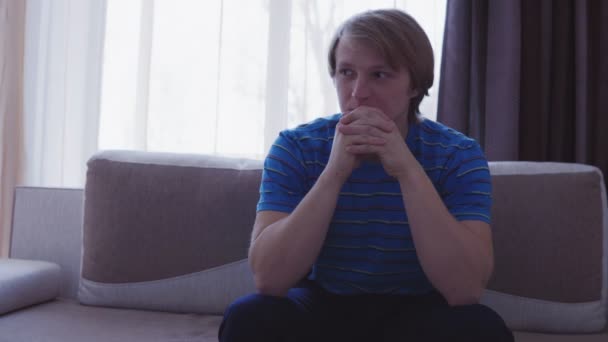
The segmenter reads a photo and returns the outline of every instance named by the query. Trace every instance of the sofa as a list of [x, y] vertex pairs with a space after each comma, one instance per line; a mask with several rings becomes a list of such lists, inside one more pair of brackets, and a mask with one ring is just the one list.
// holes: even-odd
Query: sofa
[[[262, 161], [202, 155], [125, 151], [101, 151], [89, 159], [85, 189], [51, 188], [21, 186], [16, 188], [9, 258], [0, 259], [0, 341], [20, 342], [45, 341], [217, 341], [217, 333], [224, 309], [236, 298], [256, 290], [246, 258], [263, 165]], [[481, 301], [497, 311], [514, 331], [516, 341], [608, 341], [606, 326], [608, 299], [608, 219], [605, 184], [600, 170], [589, 165], [540, 162], [490, 162], [493, 190], [493, 231], [495, 255], [495, 270]]]

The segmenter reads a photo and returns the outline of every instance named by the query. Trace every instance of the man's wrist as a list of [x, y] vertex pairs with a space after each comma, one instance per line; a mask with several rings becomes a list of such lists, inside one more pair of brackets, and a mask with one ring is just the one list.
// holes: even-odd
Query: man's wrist
[[343, 171], [327, 167], [320, 173], [319, 177], [316, 181], [325, 188], [335, 189], [333, 190], [339, 191], [350, 175]]
[[427, 184], [430, 180], [428, 176], [424, 170], [419, 164], [415, 166], [408, 167], [407, 171], [401, 174], [396, 178], [400, 185], [403, 195], [417, 193], [421, 191], [425, 191], [428, 189]]

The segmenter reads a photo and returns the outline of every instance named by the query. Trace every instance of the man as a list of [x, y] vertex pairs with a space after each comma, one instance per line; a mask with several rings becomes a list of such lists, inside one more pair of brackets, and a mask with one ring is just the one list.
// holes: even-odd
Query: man
[[399, 10], [375, 10], [352, 17], [337, 30], [329, 51], [329, 71], [335, 85], [342, 113], [315, 121], [281, 133], [266, 158], [249, 256], [258, 293], [239, 299], [226, 311], [220, 334], [220, 341], [442, 341], [450, 339], [468, 341], [513, 341], [512, 335], [498, 314], [477, 302], [494, 268], [490, 222], [491, 186], [487, 162], [476, 142], [451, 129], [420, 117], [418, 107], [433, 82], [433, 54], [427, 36], [413, 18]]

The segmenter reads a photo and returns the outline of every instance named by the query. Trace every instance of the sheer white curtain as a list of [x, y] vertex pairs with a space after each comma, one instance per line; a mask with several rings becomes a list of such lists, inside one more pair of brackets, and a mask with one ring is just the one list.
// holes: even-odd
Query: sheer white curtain
[[22, 97], [25, 7], [23, 1], [0, 0], [0, 258], [7, 256], [10, 236], [10, 228], [12, 212], [13, 188], [20, 178], [22, 155]]
[[[30, 185], [78, 187], [83, 186], [87, 159], [98, 149], [127, 149], [216, 154], [262, 158], [280, 130], [338, 110], [333, 87], [326, 71], [325, 55], [329, 40], [337, 25], [352, 14], [371, 8], [401, 7], [418, 19], [432, 39], [439, 60], [446, 0], [128, 0], [27, 0], [24, 92], [25, 150], [24, 183]], [[432, 98], [423, 100], [422, 110], [427, 117], [435, 118], [436, 101]]]
[[[438, 75], [446, 0], [250, 0], [246, 1], [232, 0], [138, 0], [128, 2], [108, 0], [103, 73], [103, 83], [99, 137], [99, 147], [103, 149], [118, 148], [217, 154], [262, 158], [280, 130], [320, 116], [328, 115], [338, 111], [334, 90], [326, 70], [326, 50], [333, 31], [347, 17], [366, 9], [396, 7], [404, 9], [416, 17], [429, 35], [435, 49]], [[427, 117], [435, 119], [436, 103], [434, 86], [430, 98], [423, 100], [422, 111]]]
[[23, 182], [28, 185], [81, 187], [84, 183], [85, 164], [89, 156], [97, 150], [101, 64], [104, 29], [105, 0], [28, 0], [26, 8], [26, 20], [24, 70], [24, 125], [25, 129], [24, 146], [25, 153]]

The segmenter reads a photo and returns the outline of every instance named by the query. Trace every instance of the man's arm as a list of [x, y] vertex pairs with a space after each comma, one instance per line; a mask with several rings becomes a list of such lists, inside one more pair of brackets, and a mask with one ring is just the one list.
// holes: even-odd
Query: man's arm
[[485, 287], [493, 269], [493, 254], [491, 234], [488, 224], [480, 221], [457, 221], [447, 209], [426, 173], [413, 155], [396, 127], [389, 132], [380, 128], [377, 123], [384, 115], [375, 108], [361, 107], [348, 116], [343, 118], [341, 132], [349, 136], [370, 135], [385, 139], [386, 144], [379, 146], [363, 144], [350, 144], [346, 150], [355, 154], [376, 154], [380, 159], [387, 173], [399, 180], [413, 240], [422, 268], [432, 284], [446, 299], [450, 305], [470, 304], [478, 302], [482, 292]]
[[249, 261], [253, 271], [255, 284], [258, 291], [263, 294], [277, 296], [284, 296], [289, 288], [302, 278], [311, 267], [318, 255], [323, 243], [337, 202], [337, 198], [342, 184], [328, 174], [323, 173], [315, 184], [291, 214], [273, 211], [262, 211], [257, 214], [252, 235], [252, 240], [249, 252]]
[[257, 216], [254, 225], [249, 253], [249, 259], [254, 275], [254, 281], [259, 292], [269, 295], [284, 296], [288, 290], [308, 272], [320, 253], [329, 226], [334, 213], [341, 187], [359, 163], [359, 158], [351, 153], [347, 153], [345, 147], [349, 143], [365, 143], [375, 145], [384, 145], [384, 139], [357, 136], [347, 137], [336, 130], [328, 163], [312, 188], [303, 198], [293, 211], [289, 214], [273, 211], [260, 211]]
[[399, 179], [410, 226], [419, 259], [427, 277], [446, 299], [450, 305], [461, 305], [477, 303], [488, 281], [493, 269], [493, 254], [491, 230], [487, 223], [480, 221], [457, 221], [447, 209], [428, 177], [412, 155], [414, 167]]

